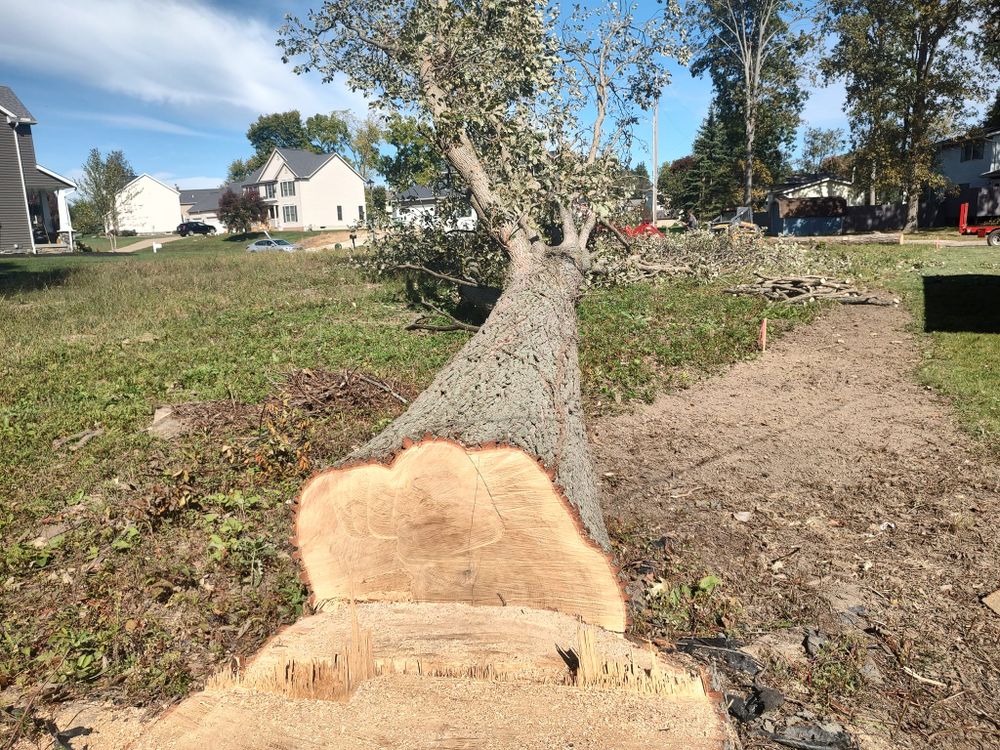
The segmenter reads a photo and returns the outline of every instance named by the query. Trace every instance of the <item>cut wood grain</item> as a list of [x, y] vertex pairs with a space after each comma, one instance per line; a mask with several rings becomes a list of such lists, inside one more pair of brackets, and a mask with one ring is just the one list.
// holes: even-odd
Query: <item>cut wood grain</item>
[[298, 502], [294, 540], [316, 607], [332, 600], [440, 602], [531, 607], [565, 612], [618, 633], [626, 628], [626, 610], [616, 574], [603, 550], [586, 537], [574, 512], [546, 471], [526, 451], [506, 446], [467, 448], [448, 440], [428, 439], [404, 449], [389, 466], [373, 462], [326, 470], [306, 485]]
[[[591, 748], [720, 750], [731, 737], [716, 696], [707, 695], [700, 675], [688, 667], [559, 613], [518, 608], [372, 603], [336, 609], [303, 619], [273, 638], [244, 670], [215, 677], [204, 692], [188, 698], [139, 735], [131, 747], [144, 750], [320, 748], [492, 748], [496, 750], [566, 747]], [[363, 665], [353, 691], [324, 691], [321, 684], [310, 685], [305, 675], [318, 675], [318, 684], [329, 678], [328, 665], [349, 653], [348, 662], [340, 662], [340, 675], [358, 658]], [[282, 667], [290, 664], [312, 666], [294, 675]]]

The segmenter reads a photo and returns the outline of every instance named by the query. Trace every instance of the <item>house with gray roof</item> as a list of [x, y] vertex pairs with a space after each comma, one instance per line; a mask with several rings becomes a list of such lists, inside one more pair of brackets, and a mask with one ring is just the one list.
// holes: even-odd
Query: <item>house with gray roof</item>
[[276, 229], [346, 229], [366, 222], [365, 207], [365, 181], [349, 162], [336, 153], [316, 153], [303, 149], [276, 148], [262, 167], [240, 185], [240, 189], [257, 191], [268, 208], [270, 227]]
[[73, 249], [73, 233], [66, 197], [76, 186], [72, 181], [38, 164], [36, 160], [32, 129], [38, 122], [9, 87], [0, 85], [0, 167], [0, 253], [32, 253]]
[[[177, 201], [179, 214], [182, 221], [202, 221], [224, 232], [225, 228], [218, 215], [219, 200], [226, 191], [241, 192], [256, 191], [268, 208], [268, 228], [278, 230], [329, 230], [346, 229], [365, 223], [365, 181], [349, 162], [336, 153], [319, 153], [298, 149], [276, 148], [265, 163], [245, 180], [210, 189], [178, 189]], [[136, 197], [130, 195], [130, 204], [135, 205]]]
[[205, 189], [180, 190], [180, 206], [183, 221], [200, 221], [215, 227], [217, 231], [225, 231], [225, 227], [218, 217], [218, 209], [219, 201], [225, 190], [221, 188], [209, 188]]
[[939, 172], [952, 183], [963, 189], [974, 188], [1000, 188], [1000, 127], [989, 128], [979, 128], [967, 133], [941, 141], [936, 144], [936, 166]]
[[[434, 224], [443, 219], [446, 225], [456, 229], [471, 230], [477, 226], [477, 218], [467, 195], [446, 186], [414, 184], [405, 190], [397, 192], [390, 196], [392, 215], [395, 221], [408, 225]], [[448, 217], [444, 219], [446, 212]]]

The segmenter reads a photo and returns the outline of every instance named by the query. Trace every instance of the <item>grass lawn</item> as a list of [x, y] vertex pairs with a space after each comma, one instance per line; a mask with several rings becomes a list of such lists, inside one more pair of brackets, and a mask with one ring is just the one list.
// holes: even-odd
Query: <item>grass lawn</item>
[[[338, 253], [248, 254], [243, 248], [253, 238], [191, 237], [168, 244], [161, 252], [0, 259], [0, 498], [0, 612], [0, 687], [57, 681], [70, 690], [139, 704], [184, 694], [232, 656], [249, 656], [280, 626], [301, 614], [305, 595], [287, 540], [292, 523], [289, 504], [306, 476], [375, 433], [403, 408], [392, 399], [333, 399], [318, 409], [308, 409], [286, 380], [291, 372], [357, 370], [391, 381], [399, 391], [413, 396], [466, 339], [465, 333], [430, 334], [403, 330], [416, 314], [405, 306], [400, 282], [371, 283]], [[593, 414], [687, 383], [755, 353], [758, 322], [767, 315], [775, 332], [816, 315], [816, 307], [788, 307], [720, 293], [733, 279], [695, 280], [681, 277], [661, 284], [590, 292], [581, 303], [581, 361], [587, 409]], [[962, 269], [989, 272], [989, 258], [964, 247], [940, 258], [923, 246], [826, 248], [821, 261], [834, 273], [872, 280], [888, 278], [918, 310], [922, 273]], [[996, 399], [997, 343], [981, 334], [931, 334], [925, 378], [968, 401], [965, 413], [992, 414], [984, 429], [1000, 430]], [[201, 417], [192, 431], [170, 441], [145, 432], [156, 406], [187, 403]]]
[[928, 249], [922, 273], [903, 275], [898, 281], [908, 307], [915, 317], [915, 325], [927, 333], [924, 362], [920, 370], [920, 378], [927, 384], [952, 397], [954, 407], [964, 427], [993, 451], [1000, 451], [1000, 250], [983, 245], [976, 246], [948, 247], [936, 252]]
[[981, 241], [980, 245], [935, 248], [931, 245], [881, 246], [829, 246], [823, 250], [831, 267], [847, 260], [855, 277], [866, 283], [892, 288], [914, 317], [913, 328], [924, 333], [924, 358], [916, 374], [920, 381], [953, 398], [952, 402], [962, 426], [993, 452], [1000, 452], [1000, 252]]

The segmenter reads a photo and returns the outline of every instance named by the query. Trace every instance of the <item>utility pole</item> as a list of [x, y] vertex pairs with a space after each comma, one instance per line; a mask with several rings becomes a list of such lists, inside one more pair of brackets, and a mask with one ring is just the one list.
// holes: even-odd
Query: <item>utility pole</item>
[[657, 195], [657, 187], [659, 169], [658, 166], [658, 98], [654, 101], [653, 110], [652, 127], [653, 131], [652, 138], [652, 159], [651, 184], [650, 221], [655, 227], [658, 216]]

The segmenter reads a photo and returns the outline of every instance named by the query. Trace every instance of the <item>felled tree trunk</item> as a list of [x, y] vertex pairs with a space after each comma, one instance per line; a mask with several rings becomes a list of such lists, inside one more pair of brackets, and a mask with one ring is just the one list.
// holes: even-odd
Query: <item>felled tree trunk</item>
[[563, 611], [615, 631], [623, 631], [627, 620], [621, 590], [607, 554], [609, 540], [603, 520], [595, 471], [587, 441], [581, 403], [576, 304], [582, 281], [578, 268], [564, 256], [551, 256], [513, 278], [484, 325], [401, 417], [336, 467], [318, 475], [303, 489], [297, 514], [295, 541], [315, 602], [338, 599], [451, 602], [499, 606], [516, 605]]

